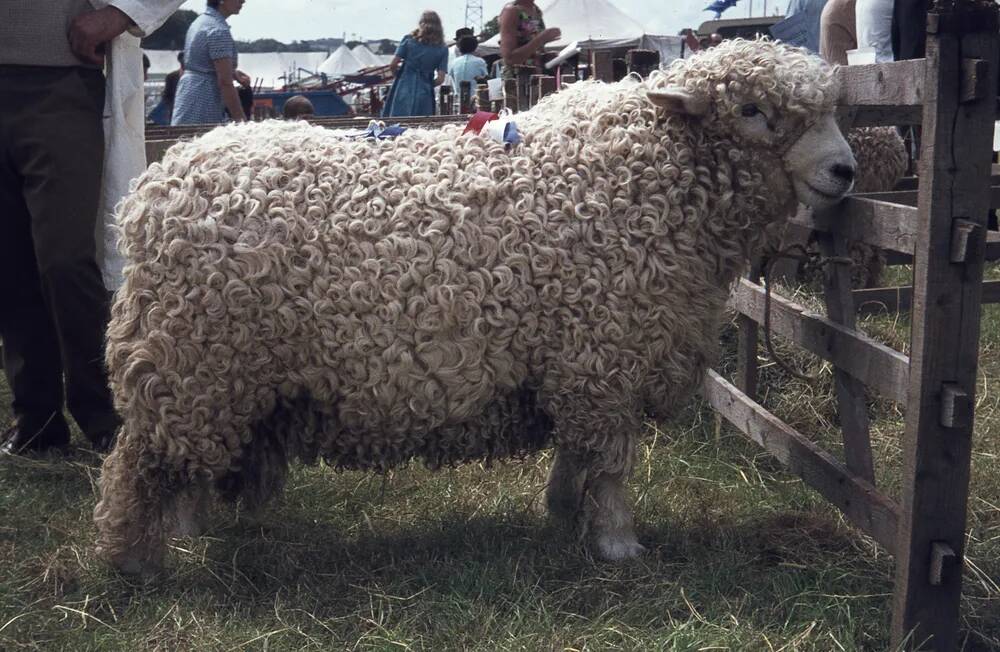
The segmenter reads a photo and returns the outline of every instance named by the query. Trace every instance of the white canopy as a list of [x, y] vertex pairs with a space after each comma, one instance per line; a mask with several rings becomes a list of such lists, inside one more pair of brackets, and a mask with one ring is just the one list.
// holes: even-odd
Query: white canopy
[[[326, 57], [326, 52], [275, 52], [271, 53], [240, 53], [238, 57], [238, 68], [249, 75], [256, 85], [259, 80], [263, 88], [279, 88], [290, 82], [315, 72], [323, 62]], [[310, 72], [302, 72], [301, 69]]]
[[[655, 36], [649, 33], [643, 25], [623, 12], [609, 0], [553, 0], [548, 6], [542, 8], [545, 22], [548, 27], [555, 27], [561, 29], [562, 39], [547, 46], [548, 50], [558, 50], [577, 40], [582, 50], [599, 50], [637, 47], [660, 50], [663, 63], [680, 57], [682, 38], [672, 36]], [[479, 46], [479, 54], [495, 54], [499, 52], [499, 33]]]
[[358, 59], [346, 45], [342, 45], [336, 50], [318, 67], [318, 71], [332, 77], [339, 77], [356, 73], [367, 66], [360, 61]]
[[352, 49], [351, 52], [358, 61], [366, 68], [371, 67], [375, 67], [384, 65], [383, 60], [363, 44], [359, 44]]

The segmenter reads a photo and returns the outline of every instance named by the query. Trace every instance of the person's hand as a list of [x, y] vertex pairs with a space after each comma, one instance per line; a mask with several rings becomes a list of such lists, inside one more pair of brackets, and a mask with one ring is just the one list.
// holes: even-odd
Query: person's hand
[[239, 70], [234, 71], [234, 78], [242, 87], [248, 88], [252, 86], [252, 81], [250, 77], [245, 73]]
[[561, 30], [558, 28], [546, 28], [540, 35], [541, 43], [546, 44], [558, 40], [562, 37]]
[[71, 22], [68, 33], [71, 50], [78, 58], [87, 63], [98, 65], [103, 64], [106, 44], [127, 30], [134, 22], [124, 13], [112, 5], [98, 10], [89, 11], [79, 15]]

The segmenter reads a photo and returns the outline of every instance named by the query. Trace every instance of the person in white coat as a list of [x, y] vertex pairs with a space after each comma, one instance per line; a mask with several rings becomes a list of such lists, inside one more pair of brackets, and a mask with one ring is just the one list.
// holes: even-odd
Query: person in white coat
[[857, 48], [869, 47], [874, 48], [877, 63], [893, 62], [892, 33], [892, 25], [894, 0], [857, 0], [855, 9], [856, 21]]
[[104, 369], [104, 339], [108, 316], [108, 297], [98, 259], [97, 226], [126, 190], [129, 181], [144, 168], [142, 68], [137, 36], [153, 31], [181, 4], [181, 0], [4, 0], [0, 34], [0, 96], [10, 100], [0, 103], [0, 300], [0, 336], [3, 342], [4, 370], [11, 390], [14, 421], [0, 446], [0, 456], [65, 449], [71, 437], [63, 415], [64, 403], [95, 451], [106, 452], [113, 444], [118, 425]]
[[[118, 236], [114, 216], [115, 207], [128, 191], [130, 183], [144, 171], [147, 165], [145, 154], [145, 101], [141, 59], [140, 38], [153, 32], [175, 12], [184, 0], [88, 0], [97, 10], [77, 17], [70, 30], [70, 37], [80, 57], [86, 57], [93, 62], [101, 61], [103, 53], [107, 80], [106, 106], [104, 116], [105, 150], [104, 175], [102, 185], [100, 216], [97, 227], [97, 254], [106, 288], [113, 292], [122, 284], [124, 261], [117, 247]], [[116, 10], [129, 18], [125, 30], [108, 39], [121, 25], [101, 14], [111, 14]]]

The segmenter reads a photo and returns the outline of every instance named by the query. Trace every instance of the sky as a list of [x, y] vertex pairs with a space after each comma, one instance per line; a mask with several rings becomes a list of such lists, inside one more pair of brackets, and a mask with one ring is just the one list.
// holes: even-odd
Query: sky
[[[435, 9], [441, 15], [447, 35], [464, 24], [465, 0], [401, 0], [394, 2], [382, 2], [375, 0], [247, 0], [241, 14], [229, 20], [234, 37], [243, 40], [273, 38], [283, 42], [328, 37], [342, 37], [346, 34], [348, 39], [367, 40], [382, 38], [397, 39], [414, 28], [422, 9]], [[621, 10], [646, 27], [650, 33], [675, 34], [683, 27], [697, 27], [700, 23], [713, 17], [712, 13], [703, 10], [712, 0], [611, 0]], [[746, 17], [749, 3], [753, 2], [755, 16], [762, 13], [764, 0], [741, 0], [738, 6], [726, 12], [725, 17]], [[487, 20], [499, 12], [507, 0], [482, 0]], [[204, 0], [188, 0], [182, 8], [200, 11], [204, 8]], [[772, 13], [779, 0], [768, 0], [768, 13]], [[537, 0], [539, 6], [544, 9], [553, 0]], [[780, 0], [783, 9], [788, 0]]]

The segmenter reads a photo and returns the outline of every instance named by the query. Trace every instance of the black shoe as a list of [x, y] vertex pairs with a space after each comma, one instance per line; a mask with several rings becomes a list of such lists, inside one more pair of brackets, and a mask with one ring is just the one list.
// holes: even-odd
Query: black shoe
[[70, 433], [67, 425], [61, 414], [53, 413], [49, 418], [43, 419], [22, 416], [18, 418], [17, 423], [9, 428], [4, 434], [4, 440], [0, 448], [0, 455], [7, 456], [57, 451], [61, 452], [68, 448], [70, 440]]

